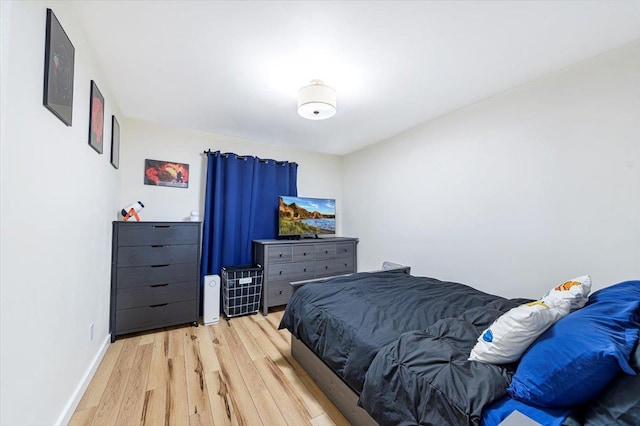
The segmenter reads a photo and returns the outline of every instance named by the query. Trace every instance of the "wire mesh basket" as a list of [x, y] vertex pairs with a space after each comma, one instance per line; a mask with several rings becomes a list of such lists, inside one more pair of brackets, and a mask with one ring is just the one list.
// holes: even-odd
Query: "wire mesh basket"
[[263, 271], [261, 265], [241, 265], [243, 266], [223, 267], [222, 271], [223, 303], [224, 312], [227, 318], [255, 313], [259, 311], [262, 288], [262, 283]]

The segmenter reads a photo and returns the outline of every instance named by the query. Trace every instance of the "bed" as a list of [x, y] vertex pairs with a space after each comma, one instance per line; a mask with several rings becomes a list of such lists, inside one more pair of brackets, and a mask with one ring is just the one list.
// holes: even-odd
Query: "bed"
[[[514, 363], [498, 365], [467, 360], [480, 334], [500, 316], [530, 300], [524, 299], [508, 299], [485, 293], [463, 284], [409, 275], [406, 268], [368, 273], [360, 273], [307, 283], [294, 283], [296, 290], [288, 304], [280, 326], [292, 333], [292, 354], [353, 424], [393, 424], [474, 425], [491, 422], [482, 416], [491, 405], [511, 406], [513, 400], [507, 392], [518, 364]], [[640, 306], [635, 306], [636, 313], [632, 316], [636, 329]], [[565, 419], [569, 418], [569, 411], [563, 408], [558, 415]], [[638, 297], [640, 301], [640, 282], [637, 282]]]

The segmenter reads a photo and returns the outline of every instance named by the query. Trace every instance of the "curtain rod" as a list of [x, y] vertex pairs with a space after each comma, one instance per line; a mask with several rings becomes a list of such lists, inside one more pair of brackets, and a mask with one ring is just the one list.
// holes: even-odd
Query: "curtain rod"
[[[231, 155], [235, 155], [237, 159], [240, 159], [245, 161], [252, 156], [246, 156], [248, 155], [243, 156], [233, 153], [222, 153], [218, 150], [219, 151], [211, 151], [211, 149], [207, 149], [209, 150], [203, 151], [203, 155], [204, 154], [220, 155], [227, 158]], [[263, 159], [259, 157], [255, 156], [258, 161], [263, 163], [267, 163], [272, 160], [277, 165], [284, 165], [288, 164], [298, 166], [297, 162], [281, 161], [269, 159]]]

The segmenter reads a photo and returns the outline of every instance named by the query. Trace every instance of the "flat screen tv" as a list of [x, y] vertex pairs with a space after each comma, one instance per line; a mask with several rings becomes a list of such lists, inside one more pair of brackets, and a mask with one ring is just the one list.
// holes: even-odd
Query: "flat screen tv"
[[335, 203], [335, 199], [326, 199], [302, 197], [279, 196], [279, 224], [278, 236], [283, 238], [290, 237], [306, 237], [317, 236], [321, 234], [335, 235], [336, 216]]

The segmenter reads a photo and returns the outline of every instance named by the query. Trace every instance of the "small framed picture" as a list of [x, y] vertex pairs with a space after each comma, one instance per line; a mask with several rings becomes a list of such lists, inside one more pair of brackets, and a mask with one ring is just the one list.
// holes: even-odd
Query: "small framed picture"
[[43, 105], [68, 126], [72, 126], [74, 73], [74, 63], [75, 49], [55, 15], [51, 9], [47, 9], [46, 25], [44, 83]]
[[120, 140], [120, 127], [115, 115], [112, 115], [112, 123], [111, 146], [111, 163], [114, 168], [117, 169], [119, 168], [119, 162]]
[[189, 176], [189, 164], [145, 159], [145, 174], [144, 183], [147, 185], [167, 186], [169, 187], [188, 188]]
[[103, 152], [104, 118], [104, 98], [94, 81], [91, 79], [90, 102], [89, 140], [89, 145], [101, 155]]

